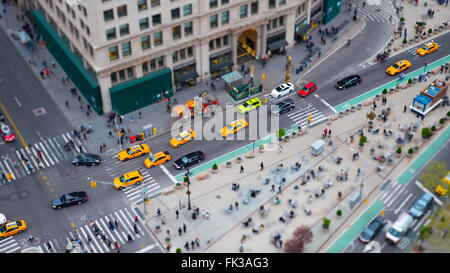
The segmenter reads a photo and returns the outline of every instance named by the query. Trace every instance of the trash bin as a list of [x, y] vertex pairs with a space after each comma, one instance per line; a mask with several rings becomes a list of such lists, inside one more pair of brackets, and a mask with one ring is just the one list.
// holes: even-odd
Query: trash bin
[[136, 141], [136, 136], [134, 135], [132, 136], [130, 136], [129, 141], [130, 139], [130, 143], [135, 143]]
[[192, 214], [192, 219], [195, 220], [196, 220], [196, 214], [194, 211]]

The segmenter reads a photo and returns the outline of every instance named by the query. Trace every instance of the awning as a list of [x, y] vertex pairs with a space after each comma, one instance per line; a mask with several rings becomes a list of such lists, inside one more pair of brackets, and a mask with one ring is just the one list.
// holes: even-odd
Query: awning
[[317, 13], [313, 15], [312, 14], [311, 21], [313, 21], [317, 22], [322, 21], [323, 15], [324, 15], [322, 11], [317, 11], [319, 12], [315, 12]]
[[22, 43], [24, 44], [30, 41], [30, 38], [27, 33], [23, 31], [18, 31], [20, 32], [17, 32], [19, 38], [21, 42]]
[[211, 66], [210, 68], [212, 72], [217, 71], [223, 70], [222, 69], [233, 65], [233, 61], [231, 60], [226, 60], [228, 61], [223, 61], [219, 63], [215, 64], [211, 64]]
[[175, 80], [179, 82], [185, 82], [185, 81], [193, 79], [198, 77], [199, 75], [196, 70], [193, 69], [183, 74], [174, 74]]
[[311, 26], [308, 24], [305, 25], [300, 28], [299, 29], [296, 33], [300, 36], [301, 36], [305, 35], [308, 30], [309, 30]]
[[288, 42], [284, 39], [268, 44], [267, 47], [272, 51], [274, 51], [279, 49], [284, 46], [288, 45]]

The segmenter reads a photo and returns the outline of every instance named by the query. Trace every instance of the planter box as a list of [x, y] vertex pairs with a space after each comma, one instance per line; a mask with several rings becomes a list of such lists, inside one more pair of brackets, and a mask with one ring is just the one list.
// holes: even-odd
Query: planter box
[[255, 158], [255, 155], [252, 153], [248, 153], [250, 154], [246, 154], [245, 157], [248, 158]]
[[334, 121], [340, 118], [339, 117], [338, 115], [334, 115], [330, 117], [331, 122], [332, 121]]
[[209, 176], [210, 175], [206, 172], [203, 173], [196, 176], [197, 180], [199, 180], [199, 181], [207, 179]]
[[174, 188], [164, 191], [163, 192], [164, 195], [167, 195], [173, 193], [175, 190], [175, 188]]
[[210, 172], [214, 174], [218, 173], [218, 169], [214, 170], [215, 169], [210, 169]]
[[232, 163], [230, 161], [229, 164], [227, 163], [226, 162], [225, 167], [230, 168], [232, 167]]
[[362, 104], [357, 104], [357, 109], [360, 110], [362, 109]]
[[364, 103], [363, 101], [363, 106], [370, 106], [372, 103], [369, 101], [365, 101]]

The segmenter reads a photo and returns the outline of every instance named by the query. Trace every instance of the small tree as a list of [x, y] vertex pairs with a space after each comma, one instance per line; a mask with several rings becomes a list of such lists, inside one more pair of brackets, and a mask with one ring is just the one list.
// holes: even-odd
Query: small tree
[[400, 20], [400, 22], [404, 22], [405, 21], [404, 17], [401, 17]]
[[177, 248], [176, 251], [176, 253], [182, 253], [182, 249], [181, 248]]
[[449, 117], [450, 117], [450, 111], [448, 111], [446, 115]]
[[431, 128], [431, 131], [435, 131], [436, 130], [436, 126], [434, 124]]
[[440, 124], [444, 124], [445, 123], [445, 119], [443, 118], [442, 117], [439, 121]]
[[386, 88], [384, 90], [383, 88], [382, 94], [387, 94], [388, 92]]
[[330, 225], [331, 221], [330, 219], [324, 217], [323, 219], [323, 223], [322, 226], [324, 229], [328, 229]]
[[214, 170], [217, 170], [218, 168], [218, 166], [215, 162], [212, 166], [213, 171]]
[[409, 148], [408, 150], [408, 154], [413, 154], [414, 153], [414, 149], [413, 148]]
[[288, 240], [287, 241], [284, 245], [284, 251], [287, 253], [302, 253], [305, 245], [310, 243], [312, 242], [313, 234], [311, 230], [308, 226], [304, 225], [303, 225], [299, 227], [293, 232], [293, 237]]
[[419, 249], [421, 250], [423, 245], [424, 240], [428, 239], [432, 233], [432, 228], [429, 226], [426, 226], [422, 227], [419, 233], [419, 238], [421, 242], [420, 243]]
[[[375, 119], [376, 117], [376, 115], [374, 111], [372, 111], [366, 114], [366, 118], [367, 118], [371, 121]], [[387, 91], [385, 88], [386, 92], [387, 92]], [[383, 91], [384, 93], [384, 90]]]
[[410, 78], [408, 81], [408, 84], [412, 84], [413, 82], [414, 81]]
[[285, 130], [283, 129], [279, 129], [276, 134], [278, 139], [279, 139], [283, 138], [286, 134]]
[[402, 151], [401, 147], [398, 147], [396, 151], [396, 153], [401, 154], [402, 152]]
[[405, 37], [402, 43], [405, 44], [409, 43], [408, 42], [408, 41]]
[[362, 147], [367, 141], [367, 137], [364, 136], [360, 136], [360, 140], [359, 143]]
[[422, 137], [425, 138], [426, 138], [430, 137], [432, 133], [431, 134], [431, 130], [427, 127], [423, 128], [422, 127], [422, 131], [421, 134], [422, 132]]
[[429, 27], [428, 33], [432, 34], [431, 33], [433, 32], [431, 27], [430, 29]]
[[337, 210], [336, 214], [338, 215], [336, 216], [341, 216], [342, 214], [342, 210], [338, 209], [340, 210]]

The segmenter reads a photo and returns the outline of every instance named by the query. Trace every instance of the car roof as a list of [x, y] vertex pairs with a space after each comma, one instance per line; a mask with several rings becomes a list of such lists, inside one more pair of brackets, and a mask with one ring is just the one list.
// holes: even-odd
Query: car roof
[[67, 194], [67, 195], [74, 196], [79, 196], [77, 197], [83, 196], [87, 196], [86, 192], [82, 191], [78, 191], [76, 192], [72, 192]]
[[428, 193], [424, 193], [419, 200], [424, 200], [428, 201], [433, 199], [433, 196], [432, 195]]
[[131, 147], [129, 148], [131, 149], [136, 149], [141, 147], [141, 145], [135, 145]]
[[313, 82], [310, 82], [306, 84], [305, 87], [308, 88], [309, 88], [315, 85]]
[[189, 153], [184, 156], [191, 156], [200, 154], [204, 154], [203, 153], [202, 151], [196, 151]]
[[139, 171], [137, 170], [129, 172], [125, 174], [123, 175], [127, 177], [128, 177], [136, 175], [140, 175]]

